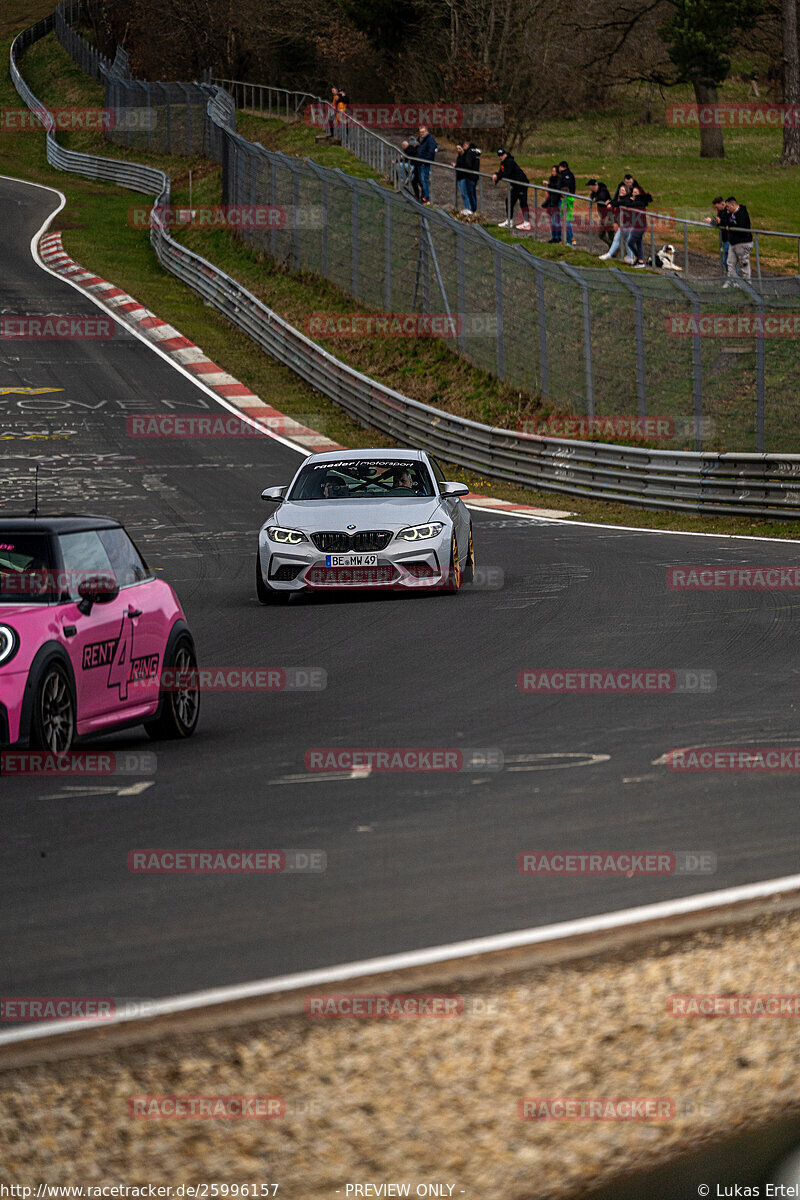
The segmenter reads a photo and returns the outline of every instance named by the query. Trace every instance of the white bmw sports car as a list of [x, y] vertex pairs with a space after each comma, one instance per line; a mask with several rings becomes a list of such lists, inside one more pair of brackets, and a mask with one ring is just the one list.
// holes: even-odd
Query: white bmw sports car
[[370, 449], [313, 454], [304, 460], [289, 487], [270, 487], [262, 492], [262, 499], [276, 503], [278, 507], [260, 530], [256, 572], [257, 597], [264, 604], [285, 603], [291, 595], [309, 590], [434, 588], [454, 592], [474, 577], [475, 562], [470, 514], [459, 497], [469, 493], [467, 485], [447, 481], [437, 461], [423, 451]]

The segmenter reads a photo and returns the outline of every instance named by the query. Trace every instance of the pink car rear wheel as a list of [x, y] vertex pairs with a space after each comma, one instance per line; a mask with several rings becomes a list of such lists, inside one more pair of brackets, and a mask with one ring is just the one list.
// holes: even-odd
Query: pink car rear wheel
[[162, 693], [161, 713], [156, 719], [145, 723], [145, 731], [152, 740], [189, 738], [195, 731], [199, 715], [199, 688], [196, 677], [197, 661], [192, 640], [184, 633], [178, 639], [165, 666], [171, 674], [188, 676], [186, 682], [177, 688]]

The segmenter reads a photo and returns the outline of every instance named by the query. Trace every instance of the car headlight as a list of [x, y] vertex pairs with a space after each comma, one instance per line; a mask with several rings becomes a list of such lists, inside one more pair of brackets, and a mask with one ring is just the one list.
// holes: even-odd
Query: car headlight
[[16, 653], [19, 647], [19, 639], [17, 633], [12, 627], [5, 625], [0, 625], [0, 665], [4, 665], [12, 659]]
[[282, 544], [286, 544], [295, 545], [307, 540], [307, 536], [302, 532], [297, 530], [279, 527], [269, 527], [266, 531], [268, 538], [272, 541]]
[[444, 527], [443, 523], [430, 523], [422, 525], [408, 527], [402, 530], [396, 535], [398, 539], [413, 541], [430, 539], [438, 536]]

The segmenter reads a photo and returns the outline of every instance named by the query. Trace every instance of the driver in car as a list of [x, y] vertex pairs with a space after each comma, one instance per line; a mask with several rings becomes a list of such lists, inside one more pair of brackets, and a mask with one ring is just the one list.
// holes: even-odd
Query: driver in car
[[404, 467], [400, 472], [394, 476], [392, 488], [393, 491], [397, 490], [407, 492], [414, 492], [414, 482], [410, 469]]
[[347, 488], [341, 476], [333, 474], [328, 474], [326, 478], [323, 490], [323, 495], [325, 499], [341, 498], [347, 495]]

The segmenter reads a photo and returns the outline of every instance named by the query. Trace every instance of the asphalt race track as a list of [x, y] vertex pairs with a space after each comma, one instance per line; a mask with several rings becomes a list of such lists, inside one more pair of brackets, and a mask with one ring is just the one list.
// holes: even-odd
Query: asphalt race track
[[[324, 597], [272, 610], [259, 606], [253, 584], [256, 532], [267, 510], [258, 497], [263, 486], [288, 482], [300, 455], [271, 438], [146, 441], [127, 437], [125, 417], [136, 412], [217, 410], [216, 401], [124, 329], [110, 342], [0, 342], [0, 513], [29, 511], [33, 461], [54, 459], [42, 473], [42, 512], [90, 510], [124, 520], [153, 566], [175, 585], [195, 634], [201, 665], [322, 667], [328, 684], [321, 692], [206, 693], [197, 737], [185, 744], [153, 744], [137, 729], [96, 742], [94, 748], [157, 752], [156, 773], [126, 778], [1, 778], [0, 922], [4, 994], [160, 997], [584, 916], [797, 872], [800, 807], [794, 775], [677, 773], [653, 762], [671, 748], [698, 744], [787, 746], [796, 742], [799, 665], [794, 662], [800, 599], [795, 592], [678, 592], [665, 587], [667, 567], [684, 564], [795, 564], [797, 544], [673, 536], [473, 514], [478, 565], [503, 570], [502, 588], [468, 587], [457, 596]], [[3, 313], [98, 313], [79, 292], [41, 270], [29, 256], [29, 240], [58, 202], [52, 192], [0, 179]], [[536, 667], [671, 667], [714, 670], [719, 684], [711, 694], [538, 696], [517, 690], [519, 670]], [[193, 876], [130, 874], [125, 863], [130, 849], [147, 848], [311, 848], [328, 855], [325, 874]], [[529, 877], [516, 870], [521, 850], [706, 850], [718, 856], [717, 873], [698, 877]], [[306, 749], [326, 746], [499, 748], [504, 771], [311, 776], [303, 767]], [[14, 387], [59, 388], [36, 396], [3, 392]]]

